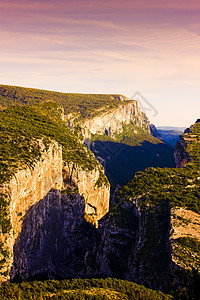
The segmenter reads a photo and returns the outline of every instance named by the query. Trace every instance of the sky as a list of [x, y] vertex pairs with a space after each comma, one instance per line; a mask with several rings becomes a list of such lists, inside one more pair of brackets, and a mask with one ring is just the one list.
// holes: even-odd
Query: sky
[[0, 84], [24, 86], [63, 92], [122, 94], [130, 98], [134, 95], [140, 102], [151, 122], [158, 126], [162, 125], [187, 127], [194, 123], [200, 116], [200, 0], [179, 0], [175, 1], [157, 0], [66, 0], [0, 0]]

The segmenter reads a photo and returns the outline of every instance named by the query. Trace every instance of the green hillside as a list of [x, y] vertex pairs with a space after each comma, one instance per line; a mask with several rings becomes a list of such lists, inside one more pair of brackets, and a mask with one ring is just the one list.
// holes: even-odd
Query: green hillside
[[172, 297], [164, 294], [158, 291], [154, 291], [127, 281], [124, 281], [115, 279], [111, 279], [79, 279], [67, 280], [59, 281], [51, 280], [44, 282], [34, 281], [36, 282], [26, 282], [19, 284], [13, 284], [5, 285], [0, 287], [0, 298], [3, 300], [10, 299], [8, 300], [19, 299], [23, 300], [28, 299], [70, 299], [76, 300], [85, 299], [90, 300], [94, 299], [98, 300], [102, 299], [107, 300], [111, 299], [118, 300], [135, 300], [142, 299], [163, 300], [172, 299]]
[[18, 87], [14, 86], [0, 85], [0, 106], [4, 108], [5, 107], [24, 105], [32, 105], [39, 104], [45, 102], [52, 101], [56, 102], [60, 104], [64, 107], [65, 115], [72, 113], [78, 117], [83, 118], [89, 118], [94, 116], [100, 112], [101, 113], [105, 110], [114, 108], [123, 102], [119, 101], [121, 95], [86, 94], [68, 93], [55, 92], [29, 88]]

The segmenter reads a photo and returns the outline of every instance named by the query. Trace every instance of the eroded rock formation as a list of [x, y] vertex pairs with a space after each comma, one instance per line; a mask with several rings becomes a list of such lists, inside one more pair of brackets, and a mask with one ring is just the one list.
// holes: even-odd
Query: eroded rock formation
[[85, 200], [85, 209], [86, 219], [93, 224], [97, 225], [99, 220], [108, 212], [109, 208], [109, 200], [108, 202], [110, 191], [110, 186], [108, 182], [104, 182], [104, 179], [102, 177], [104, 173], [103, 167], [99, 167], [98, 169], [94, 169], [90, 171], [88, 170], [83, 170], [81, 167], [74, 163], [64, 163], [63, 170], [63, 181], [65, 189], [67, 186], [77, 188], [79, 194], [83, 196]]
[[[124, 102], [116, 108], [102, 113], [100, 110], [99, 114], [93, 118], [84, 121], [80, 121], [79, 124], [81, 127], [81, 132], [85, 140], [90, 139], [92, 134], [105, 134], [111, 137], [122, 132], [124, 124], [128, 124], [132, 121], [137, 126], [149, 133], [150, 133], [150, 123], [148, 119], [144, 113], [140, 109], [137, 101], [133, 100]], [[72, 128], [74, 126], [72, 118], [69, 124]]]
[[[102, 166], [98, 162], [95, 169], [90, 170], [85, 170], [76, 164], [63, 162], [62, 157], [62, 147], [56, 142], [52, 141], [47, 151], [45, 150], [41, 140], [41, 147], [43, 154], [36, 164], [31, 168], [19, 170], [8, 183], [1, 186], [1, 195], [8, 198], [7, 217], [6, 222], [10, 222], [6, 232], [1, 232], [1, 281], [9, 280], [9, 273], [12, 265], [11, 280], [17, 276], [24, 280], [32, 276], [39, 274], [55, 272], [55, 261], [60, 254], [63, 238], [66, 234], [66, 223], [72, 222], [71, 226], [73, 232], [74, 228], [73, 222], [77, 223], [80, 217], [82, 223], [89, 222], [97, 226], [99, 219], [108, 212], [109, 206], [109, 196], [110, 186], [105, 177]], [[71, 208], [63, 204], [67, 201], [73, 204]], [[71, 201], [75, 194], [76, 205]], [[60, 196], [62, 188], [65, 195]], [[13, 261], [13, 246], [14, 248], [14, 264]]]
[[6, 209], [8, 217], [7, 222], [10, 222], [7, 232], [1, 232], [1, 239], [4, 257], [2, 257], [1, 280], [2, 281], [9, 278], [9, 272], [13, 259], [13, 245], [18, 236], [21, 231], [22, 221], [27, 212], [27, 210], [45, 196], [51, 188], [55, 188], [60, 189], [62, 185], [62, 150], [58, 143], [54, 142], [51, 143], [47, 151], [44, 150], [44, 146], [41, 140], [41, 148], [43, 153], [40, 159], [33, 168], [29, 168], [20, 170], [14, 175], [10, 182], [1, 186], [1, 194], [4, 198], [7, 197], [9, 205]]
[[182, 167], [190, 161], [191, 159], [189, 155], [189, 153], [187, 153], [186, 149], [187, 145], [184, 136], [180, 136], [179, 140], [175, 148], [174, 155], [176, 166], [177, 168], [181, 168]]

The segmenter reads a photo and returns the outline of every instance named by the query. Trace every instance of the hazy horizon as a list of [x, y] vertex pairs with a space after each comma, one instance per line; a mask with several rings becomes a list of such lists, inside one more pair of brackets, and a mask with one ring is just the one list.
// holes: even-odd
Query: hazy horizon
[[27, 0], [0, 1], [0, 36], [1, 40], [0, 75], [0, 83], [63, 92], [107, 94], [122, 94], [131, 98], [138, 90], [147, 101], [146, 113], [152, 123], [158, 126], [188, 127], [200, 117], [200, 78], [199, 74], [200, 64], [200, 2], [194, 0], [189, 2], [185, 0], [174, 1], [146, 0], [139, 1], [123, 0], [110, 1], [88, 0], [64, 1], [42, 0], [38, 1]]

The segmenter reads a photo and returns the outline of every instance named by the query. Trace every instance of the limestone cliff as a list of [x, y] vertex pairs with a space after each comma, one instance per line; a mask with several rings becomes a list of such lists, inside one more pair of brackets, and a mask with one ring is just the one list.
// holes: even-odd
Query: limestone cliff
[[[115, 108], [114, 109], [101, 112], [101, 109], [98, 113], [94, 118], [87, 118], [86, 120], [82, 120], [82, 119], [78, 121], [79, 129], [81, 130], [81, 134], [84, 140], [90, 139], [92, 134], [105, 134], [111, 137], [114, 137], [114, 134], [120, 134], [123, 130], [123, 125], [127, 125], [131, 122], [134, 122], [136, 126], [140, 128], [149, 133], [150, 133], [150, 123], [148, 119], [144, 113], [140, 109], [137, 101], [133, 100], [124, 101]], [[76, 120], [70, 115], [71, 119], [69, 121], [69, 125], [72, 129], [76, 126]], [[67, 119], [69, 116], [66, 116]]]
[[[18, 275], [24, 280], [44, 270], [50, 271], [51, 261], [55, 253], [56, 246], [59, 237], [63, 231], [63, 226], [72, 219], [72, 222], [77, 222], [76, 218], [80, 217], [97, 226], [98, 220], [108, 212], [109, 206], [109, 196], [110, 186], [104, 174], [103, 168], [99, 163], [93, 170], [86, 170], [77, 164], [70, 162], [63, 162], [62, 155], [62, 148], [57, 142], [52, 141], [47, 151], [43, 149], [44, 147], [41, 140], [40, 145], [44, 151], [39, 161], [31, 168], [19, 170], [8, 183], [1, 186], [1, 195], [9, 199], [7, 208], [8, 218], [10, 222], [9, 232], [1, 232], [1, 260], [2, 264], [1, 273], [1, 281], [9, 280], [9, 272], [12, 265], [11, 279]], [[71, 199], [71, 195], [77, 195], [75, 198], [80, 202], [82, 213], [73, 218], [73, 214], [68, 214], [68, 221], [65, 217], [64, 209], [61, 205], [61, 199]], [[45, 250], [45, 243], [48, 243], [52, 251]], [[46, 234], [52, 236], [46, 240]], [[45, 253], [41, 261], [41, 253]], [[14, 249], [14, 264], [13, 261], [13, 247]], [[61, 189], [63, 194], [67, 194], [61, 197]], [[31, 251], [36, 252], [35, 257]], [[48, 192], [53, 189], [56, 192]], [[34, 264], [34, 258], [36, 266]]]
[[92, 257], [88, 257], [87, 253], [91, 249], [98, 243], [98, 238], [97, 229], [85, 220], [85, 201], [83, 196], [76, 192], [63, 195], [57, 190], [52, 190], [39, 202], [31, 207], [24, 220], [21, 233], [15, 243], [14, 248], [14, 260], [11, 272], [11, 279], [18, 280], [37, 279], [62, 278], [76, 278], [88, 275], [87, 269], [90, 265], [92, 268]]
[[[188, 154], [186, 150], [187, 146], [186, 140], [187, 140], [186, 136], [180, 136], [179, 140], [175, 148], [174, 155], [176, 166], [176, 167], [180, 168], [184, 166], [186, 164], [191, 160], [189, 153]], [[188, 132], [187, 130], [186, 133]]]
[[105, 177], [103, 168], [99, 164], [97, 168], [90, 171], [88, 170], [84, 170], [78, 165], [74, 163], [69, 163], [65, 162], [63, 166], [63, 181], [64, 185], [63, 187], [65, 190], [68, 186], [70, 188], [72, 187], [77, 188], [79, 194], [84, 197], [85, 201], [85, 211], [86, 219], [93, 224], [98, 225], [98, 221], [108, 212], [109, 208], [109, 201], [110, 185], [106, 177]]
[[192, 249], [192, 244], [197, 245], [200, 241], [200, 217], [199, 213], [193, 211], [182, 207], [174, 207], [171, 212], [171, 234], [170, 238], [172, 246], [172, 259], [175, 264], [180, 267], [189, 270], [193, 270], [191, 268], [198, 269], [200, 262], [200, 252], [198, 251], [198, 247]]
[[[0, 281], [7, 281], [12, 266], [11, 278], [15, 277], [19, 270], [21, 279], [30, 277], [28, 258], [31, 252], [30, 248], [27, 248], [25, 253], [20, 241], [24, 240], [23, 232], [28, 232], [25, 242], [29, 244], [34, 253], [39, 253], [45, 243], [46, 230], [50, 236], [55, 221], [61, 226], [57, 231], [57, 236], [62, 227], [63, 211], [61, 205], [61, 190], [64, 198], [77, 194], [77, 198], [82, 202], [83, 219], [97, 226], [100, 218], [108, 212], [110, 185], [102, 167], [96, 160], [94, 154], [87, 149], [70, 130], [63, 119], [63, 111], [61, 105], [49, 102], [39, 106], [12, 108], [6, 109], [1, 112], [0, 125], [5, 129], [0, 131], [1, 140], [0, 155], [0, 178], [1, 182], [0, 193]], [[41, 261], [40, 274], [44, 265]], [[45, 222], [49, 225], [48, 229], [44, 226]], [[35, 245], [35, 236], [39, 236]], [[52, 243], [51, 247], [54, 248], [54, 242], [50, 239]], [[13, 246], [14, 250], [14, 266], [13, 263]], [[57, 212], [59, 212], [57, 222], [56, 220]], [[51, 217], [55, 213], [55, 220]], [[51, 189], [55, 191], [52, 195]]]
[[62, 148], [55, 142], [53, 140], [48, 149], [49, 150], [43, 150], [44, 146], [41, 140], [40, 143], [41, 149], [43, 153], [39, 161], [31, 168], [24, 169], [17, 171], [9, 182], [1, 185], [1, 197], [8, 199], [6, 210], [7, 212], [7, 218], [4, 222], [9, 221], [10, 225], [5, 232], [2, 223], [1, 240], [2, 245], [1, 254], [1, 282], [9, 277], [9, 271], [12, 265], [13, 249], [14, 243], [20, 233], [24, 216], [27, 214], [28, 209], [43, 198], [52, 188], [61, 189], [62, 183]]

